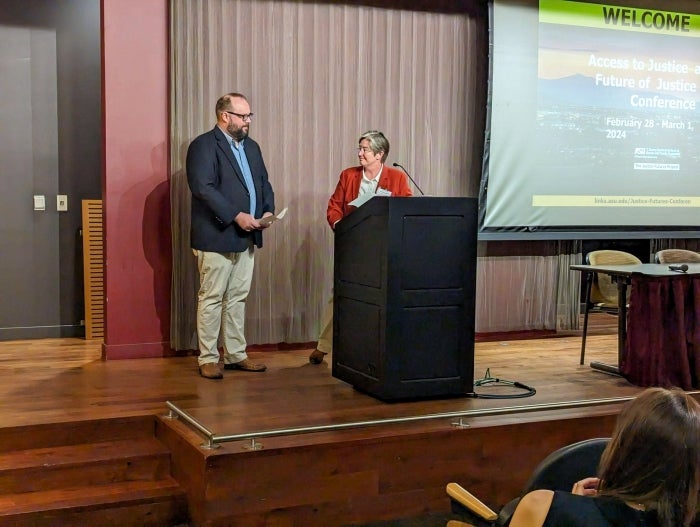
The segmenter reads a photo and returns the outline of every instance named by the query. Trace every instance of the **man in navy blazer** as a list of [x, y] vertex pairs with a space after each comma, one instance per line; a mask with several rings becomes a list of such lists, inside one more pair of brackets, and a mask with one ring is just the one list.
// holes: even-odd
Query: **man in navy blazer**
[[204, 378], [219, 379], [223, 377], [219, 364], [218, 337], [222, 336], [224, 352], [224, 368], [258, 372], [266, 369], [265, 365], [253, 363], [247, 356], [244, 332], [245, 304], [252, 280], [255, 248], [263, 245], [262, 231], [268, 226], [259, 223], [259, 219], [272, 215], [274, 211], [274, 195], [259, 145], [248, 136], [252, 115], [247, 97], [238, 93], [230, 93], [219, 98], [215, 107], [217, 122], [214, 129], [195, 138], [188, 148], [186, 164], [188, 183], [192, 193], [191, 214], [191, 246], [198, 260], [200, 279], [197, 313], [197, 330], [200, 355], [198, 359], [200, 373]]

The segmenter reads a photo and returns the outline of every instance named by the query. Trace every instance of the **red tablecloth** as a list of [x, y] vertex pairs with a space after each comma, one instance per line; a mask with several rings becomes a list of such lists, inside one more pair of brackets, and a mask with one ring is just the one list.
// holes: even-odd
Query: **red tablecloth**
[[632, 383], [641, 386], [679, 387], [687, 390], [700, 387], [700, 275], [682, 275], [667, 277], [652, 277], [634, 273], [631, 278], [631, 289], [627, 321], [627, 336], [625, 349], [620, 364], [620, 372]]

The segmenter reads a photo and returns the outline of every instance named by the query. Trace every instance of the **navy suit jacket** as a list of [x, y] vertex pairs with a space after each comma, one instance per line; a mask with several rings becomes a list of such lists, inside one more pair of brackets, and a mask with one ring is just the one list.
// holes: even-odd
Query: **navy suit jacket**
[[[203, 251], [224, 253], [229, 252], [242, 252], [247, 250], [251, 241], [258, 247], [262, 247], [262, 231], [258, 230], [247, 232], [238, 227], [234, 220], [239, 212], [250, 213], [250, 198], [241, 170], [232, 152], [228, 139], [216, 125], [214, 129], [199, 136], [193, 140], [188, 149], [186, 163], [187, 180], [192, 193], [191, 216], [191, 247]], [[266, 212], [274, 212], [274, 195], [259, 145], [252, 139], [246, 138], [244, 142], [245, 152], [249, 163], [256, 192], [256, 218], [260, 218]]]

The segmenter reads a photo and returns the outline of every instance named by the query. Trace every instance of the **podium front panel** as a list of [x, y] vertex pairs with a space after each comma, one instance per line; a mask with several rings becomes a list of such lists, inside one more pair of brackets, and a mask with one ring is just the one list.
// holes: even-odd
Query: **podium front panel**
[[381, 377], [381, 350], [384, 342], [383, 327], [383, 314], [380, 306], [349, 298], [343, 300], [340, 304], [338, 312], [338, 318], [343, 321], [343, 331], [338, 333], [338, 345], [340, 349], [353, 350], [345, 356], [344, 366], [360, 375], [366, 376], [366, 382], [378, 382]]
[[464, 278], [466, 271], [466, 262], [459, 257], [461, 249], [457, 244], [464, 242], [464, 221], [462, 216], [419, 215], [421, 216], [408, 216], [403, 219], [401, 246], [401, 288], [408, 291], [456, 289], [461, 290], [464, 286]]
[[[341, 266], [338, 270], [345, 283], [356, 284], [377, 289], [381, 289], [384, 279], [386, 270], [382, 258], [386, 253], [386, 232], [387, 226], [380, 216], [369, 216], [359, 223], [356, 227], [345, 234], [344, 242], [335, 255], [335, 265]], [[357, 255], [363, 255], [363, 258], [357, 258]], [[371, 236], [364, 235], [372, 232]]]
[[419, 308], [408, 308], [401, 311], [402, 324], [397, 337], [399, 344], [396, 348], [398, 375], [401, 383], [407, 386], [411, 383], [424, 383], [427, 378], [431, 381], [450, 382], [459, 384], [462, 372], [462, 352], [465, 344], [462, 340], [463, 310], [458, 306], [428, 306]]
[[474, 318], [475, 299], [477, 210], [475, 198], [374, 198], [336, 225], [334, 283], [334, 349], [332, 359], [332, 375], [380, 399], [391, 400], [465, 395], [473, 392]]

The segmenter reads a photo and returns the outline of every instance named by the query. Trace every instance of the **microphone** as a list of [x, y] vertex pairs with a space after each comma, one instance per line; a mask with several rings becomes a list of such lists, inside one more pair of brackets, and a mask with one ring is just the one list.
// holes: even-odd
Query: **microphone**
[[682, 264], [678, 265], [669, 265], [669, 270], [680, 272], [684, 273], [688, 271], [689, 268], [687, 264]]
[[394, 167], [398, 167], [402, 169], [409, 179], [415, 186], [420, 193], [420, 194], [424, 196], [424, 193], [410, 175], [405, 168], [401, 165], [395, 162], [393, 164]]

